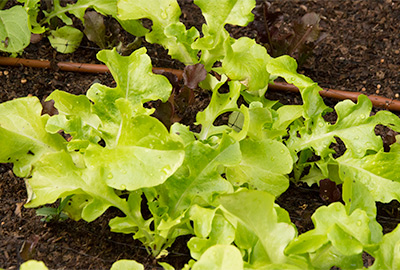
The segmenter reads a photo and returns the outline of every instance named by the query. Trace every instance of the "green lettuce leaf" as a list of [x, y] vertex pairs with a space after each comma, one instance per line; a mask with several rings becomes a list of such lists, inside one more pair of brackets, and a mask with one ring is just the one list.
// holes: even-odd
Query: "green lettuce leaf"
[[393, 231], [389, 233], [384, 235], [381, 243], [378, 250], [372, 254], [375, 258], [374, 264], [367, 269], [375, 270], [386, 269], [398, 269], [400, 266], [400, 225], [398, 225]]
[[187, 245], [190, 250], [191, 257], [198, 260], [208, 249], [216, 245], [230, 245], [234, 241], [235, 237], [235, 229], [222, 215], [218, 214], [214, 216], [210, 233], [207, 235], [197, 237], [193, 237], [188, 241]]
[[307, 120], [310, 118], [317, 117], [325, 112], [330, 111], [330, 108], [325, 105], [319, 93], [322, 89], [315, 83], [309, 78], [303, 75], [297, 73], [297, 65], [296, 60], [289, 56], [285, 55], [280, 57], [269, 59], [267, 66], [267, 70], [270, 74], [271, 77], [275, 76], [284, 78], [287, 82], [293, 84], [299, 88], [303, 100], [304, 116]]
[[101, 119], [102, 123], [100, 130], [103, 134], [103, 138], [110, 147], [117, 143], [117, 138], [121, 131], [122, 117], [116, 102], [119, 99], [124, 99], [129, 101], [133, 107], [132, 109], [134, 114], [151, 114], [153, 110], [144, 109], [142, 104], [148, 101], [161, 99], [164, 102], [168, 100], [172, 87], [168, 81], [164, 76], [153, 74], [150, 57], [145, 54], [147, 49], [141, 48], [132, 53], [130, 56], [124, 57], [119, 55], [116, 50], [104, 50], [99, 52], [97, 58], [107, 64], [118, 86], [112, 88], [96, 83], [89, 89], [87, 95], [90, 100], [95, 103], [91, 110]]
[[232, 167], [227, 167], [226, 176], [229, 181], [236, 186], [240, 186], [247, 183], [251, 189], [257, 189], [266, 191], [277, 197], [284, 192], [289, 186], [289, 180], [287, 175], [292, 171], [293, 166], [293, 162], [289, 151], [283, 143], [274, 140], [266, 139], [257, 141], [255, 140], [245, 139], [240, 142], [240, 147], [242, 154], [242, 158], [239, 165]]
[[220, 83], [213, 85], [214, 87], [212, 90], [213, 94], [210, 102], [206, 109], [198, 113], [196, 117], [196, 124], [203, 126], [199, 135], [201, 140], [205, 140], [213, 135], [226, 131], [229, 127], [225, 125], [221, 126], [214, 126], [213, 124], [216, 118], [220, 115], [226, 112], [238, 110], [237, 101], [240, 95], [241, 88], [241, 84], [236, 81], [232, 81], [228, 83], [230, 91], [227, 93], [221, 94], [217, 91], [222, 85], [224, 81], [223, 77]]
[[296, 235], [296, 231], [293, 225], [280, 221], [274, 206], [275, 197], [266, 192], [251, 190], [244, 190], [231, 194], [219, 196], [219, 201], [223, 210], [226, 214], [227, 219], [233, 224], [240, 222], [257, 237], [260, 245], [258, 249], [260, 252], [258, 260], [262, 260], [264, 264], [283, 264], [288, 262], [288, 257], [284, 254], [284, 250], [289, 243]]
[[186, 28], [179, 20], [181, 13], [180, 8], [176, 0], [139, 0], [135, 1], [125, 0], [118, 0], [118, 18], [124, 20], [136, 20], [145, 18], [149, 19], [153, 22], [152, 31], [145, 35], [147, 41], [151, 43], [155, 43], [163, 45], [169, 52], [172, 57], [186, 64], [194, 64], [198, 62], [197, 56], [198, 50], [192, 49], [191, 45], [193, 42], [199, 35], [198, 31], [193, 27], [187, 31]]
[[356, 208], [351, 214], [347, 214], [344, 206], [340, 203], [333, 203], [326, 207], [321, 207], [316, 210], [312, 217], [315, 228], [299, 236], [292, 241], [285, 250], [286, 254], [308, 254], [312, 264], [314, 267], [324, 269], [334, 266], [345, 268], [351, 268], [362, 267], [362, 252], [365, 246], [376, 244], [372, 242], [369, 224], [370, 220], [365, 211]]
[[357, 104], [349, 100], [342, 101], [335, 106], [338, 118], [335, 124], [331, 124], [325, 121], [322, 117], [318, 116], [314, 118], [314, 122], [310, 128], [311, 132], [305, 127], [298, 129], [300, 137], [292, 135], [288, 141], [288, 147], [296, 152], [309, 148], [314, 149], [317, 155], [324, 157], [334, 151], [328, 147], [332, 143], [336, 143], [335, 137], [339, 137], [343, 141], [346, 146], [356, 157], [360, 158], [364, 156], [368, 150], [379, 151], [383, 146], [381, 138], [375, 134], [374, 130], [376, 125], [380, 124], [387, 125], [397, 130], [400, 125], [400, 119], [391, 113], [382, 111], [373, 116], [369, 116], [372, 106], [371, 102], [365, 95], [360, 95]]
[[29, 22], [31, 30], [32, 33], [39, 34], [43, 33], [46, 30], [44, 26], [42, 26], [37, 22], [37, 18], [39, 14], [40, 10], [40, 0], [18, 0], [18, 2], [23, 3], [24, 3], [24, 8], [28, 14]]
[[101, 132], [98, 130], [101, 122], [98, 116], [91, 111], [92, 105], [87, 97], [83, 95], [78, 96], [57, 90], [50, 94], [46, 100], [54, 100], [55, 102], [54, 107], [58, 110], [59, 114], [54, 116], [49, 119], [46, 125], [46, 130], [51, 133], [55, 133], [62, 130], [66, 133], [71, 135], [72, 139], [68, 143], [68, 149], [69, 151], [85, 149], [90, 143], [98, 143], [100, 140]]
[[344, 182], [349, 178], [363, 185], [371, 194], [375, 201], [379, 201], [387, 203], [394, 199], [400, 200], [400, 152], [396, 151], [386, 152], [382, 150], [375, 154], [368, 155], [362, 158], [358, 158], [349, 151], [335, 161], [339, 164], [339, 168], [340, 177]]
[[31, 36], [30, 27], [28, 19], [28, 15], [22, 6], [18, 5], [6, 10], [0, 10], [0, 16], [1, 20], [0, 27], [0, 51], [6, 51], [4, 52], [14, 53], [22, 51], [25, 47], [29, 45]]
[[84, 17], [86, 9], [91, 8], [100, 13], [104, 15], [111, 15], [116, 14], [116, 0], [79, 0], [75, 3], [71, 4], [67, 4], [64, 8], [60, 3], [60, 0], [54, 0], [52, 4], [54, 9], [50, 12], [44, 11], [45, 15], [45, 22], [50, 23], [51, 18], [57, 17], [63, 21], [67, 25], [72, 25], [73, 23], [72, 19], [66, 15], [67, 12], [74, 15], [84, 23]]
[[185, 148], [185, 159], [181, 167], [162, 185], [156, 188], [161, 206], [167, 207], [169, 216], [173, 218], [177, 217], [188, 210], [194, 203], [194, 201], [199, 199], [211, 206], [215, 195], [231, 192], [233, 191], [232, 185], [221, 176], [220, 166], [234, 165], [239, 163], [241, 156], [238, 142], [237, 142], [228, 135], [224, 135], [219, 144], [215, 147], [210, 146], [197, 141], [190, 144]]
[[191, 270], [217, 270], [221, 269], [242, 270], [243, 268], [243, 263], [239, 249], [231, 245], [214, 245], [205, 251], [199, 260], [192, 266]]
[[111, 187], [122, 190], [126, 189], [131, 191], [146, 187], [151, 187], [161, 184], [179, 168], [183, 161], [184, 157], [183, 145], [178, 136], [169, 133], [163, 124], [155, 118], [145, 115], [134, 117], [131, 112], [129, 103], [125, 100], [119, 100], [115, 103], [121, 108], [122, 121], [113, 147], [103, 147], [99, 145], [91, 144], [87, 149], [85, 155], [85, 160], [88, 167], [100, 167], [107, 176], [106, 182]]
[[45, 127], [50, 115], [41, 115], [42, 107], [40, 101], [35, 97], [27, 97], [5, 102], [0, 105], [0, 162], [5, 163], [14, 163], [14, 173], [20, 177], [26, 177], [30, 174], [33, 164], [41, 158], [43, 154], [59, 151], [65, 149], [66, 142], [60, 134], [50, 134], [46, 132]]
[[127, 269], [134, 270], [144, 270], [144, 266], [141, 264], [133, 260], [131, 260], [121, 259], [123, 260], [119, 260], [112, 264], [110, 270], [123, 270]]
[[268, 88], [269, 78], [269, 74], [266, 69], [266, 65], [271, 58], [264, 47], [255, 43], [255, 41], [246, 37], [242, 37], [234, 42], [231, 47], [228, 47], [226, 54], [222, 62], [222, 73], [226, 74], [231, 80], [237, 80], [244, 84], [249, 92], [257, 96], [263, 96]]

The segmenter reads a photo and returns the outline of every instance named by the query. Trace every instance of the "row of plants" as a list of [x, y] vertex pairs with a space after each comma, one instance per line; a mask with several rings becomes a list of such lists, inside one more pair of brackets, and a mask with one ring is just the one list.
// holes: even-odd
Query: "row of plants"
[[[83, 95], [78, 96], [56, 90], [47, 99], [55, 101], [56, 115], [42, 114], [42, 105], [37, 97], [20, 98], [0, 104], [0, 162], [14, 164], [13, 171], [19, 177], [25, 178], [28, 194], [27, 207], [38, 207], [62, 200], [63, 212], [73, 219], [91, 222], [100, 216], [110, 207], [118, 208], [123, 214], [110, 220], [109, 225], [113, 232], [131, 234], [142, 243], [154, 257], [166, 256], [168, 249], [180, 235], [193, 235], [187, 244], [192, 258], [183, 269], [328, 269], [333, 266], [345, 269], [363, 269], [363, 252], [376, 258], [370, 269], [399, 269], [400, 228], [383, 235], [381, 226], [376, 220], [376, 202], [386, 203], [400, 198], [400, 144], [394, 143], [385, 151], [382, 140], [374, 131], [376, 125], [384, 125], [400, 133], [400, 118], [386, 110], [371, 115], [371, 102], [366, 96], [360, 96], [357, 103], [347, 100], [338, 103], [333, 110], [325, 104], [319, 95], [320, 87], [308, 77], [298, 74], [296, 61], [288, 55], [272, 58], [263, 46], [246, 37], [233, 39], [225, 29], [226, 24], [245, 26], [253, 19], [254, 0], [194, 0], [206, 19], [201, 34], [193, 27], [189, 29], [179, 20], [181, 13], [177, 0], [118, 0], [116, 12], [118, 20], [136, 22], [144, 18], [152, 20], [152, 29], [144, 35], [148, 42], [161, 44], [173, 58], [182, 62], [198, 76], [185, 76], [185, 94], [190, 102], [193, 89], [197, 87], [213, 93], [209, 105], [196, 116], [197, 133], [171, 116], [168, 128], [154, 116], [161, 107], [149, 108], [150, 102], [160, 100], [170, 108], [174, 108], [176, 94], [166, 76], [153, 74], [151, 61], [144, 47], [122, 57], [115, 49], [99, 51], [97, 58], [108, 66], [116, 83], [115, 89], [96, 83]], [[314, 229], [299, 235], [286, 210], [275, 203], [276, 198], [288, 189], [290, 181], [313, 184], [327, 178], [342, 186], [343, 203], [337, 202], [318, 208], [312, 216]], [[299, 88], [303, 105], [285, 105], [264, 98], [269, 83], [273, 83], [279, 77]], [[226, 113], [230, 114], [228, 124], [215, 125], [216, 119]], [[335, 123], [327, 122], [324, 117], [329, 111], [337, 114]], [[346, 148], [343, 154], [331, 146], [340, 140]], [[170, 264], [159, 262], [166, 269], [174, 269]]]

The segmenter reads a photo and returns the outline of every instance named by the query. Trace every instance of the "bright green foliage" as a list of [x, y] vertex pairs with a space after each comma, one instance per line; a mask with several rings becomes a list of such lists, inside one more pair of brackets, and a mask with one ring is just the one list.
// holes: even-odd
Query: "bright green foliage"
[[13, 53], [20, 52], [24, 48], [30, 43], [30, 31], [28, 19], [28, 15], [24, 9], [20, 6], [15, 6], [7, 10], [0, 10], [0, 51], [3, 51]]
[[255, 43], [255, 41], [246, 37], [242, 37], [234, 42], [231, 47], [227, 47], [226, 55], [222, 63], [222, 70], [229, 78], [240, 81], [247, 86], [249, 92], [263, 97], [267, 89], [269, 81], [269, 74], [265, 68], [271, 57], [267, 53], [265, 48]]
[[38, 23], [37, 18], [39, 14], [40, 8], [40, 0], [18, 0], [18, 2], [23, 3], [24, 3], [24, 7], [29, 17], [29, 21], [31, 28], [31, 32], [36, 34], [40, 34], [44, 32], [45, 32], [45, 27], [42, 26]]
[[321, 207], [313, 214], [312, 218], [315, 228], [312, 230], [301, 235], [289, 244], [285, 251], [286, 254], [308, 254], [310, 260], [313, 266], [320, 269], [325, 269], [334, 266], [338, 266], [344, 268], [357, 268], [362, 267], [362, 256], [363, 247], [374, 244], [371, 240], [371, 234], [369, 226], [369, 219], [365, 211], [358, 209], [354, 210], [349, 216], [341, 203], [334, 203], [326, 207]]
[[43, 262], [34, 260], [30, 260], [21, 264], [20, 269], [21, 270], [46, 270], [48, 269]]
[[[93, 9], [100, 14], [107, 16], [111, 16], [117, 20], [126, 31], [136, 36], [144, 36], [149, 31], [137, 20], [120, 20], [117, 16], [117, 0], [79, 0], [74, 3], [70, 3], [63, 6], [60, 4], [60, 0], [51, 1], [51, 5], [47, 2], [47, 10], [41, 9], [41, 0], [18, 0], [18, 2], [23, 3], [23, 7], [19, 6], [15, 6], [7, 10], [0, 10], [0, 51], [15, 53], [22, 51], [25, 47], [29, 45], [31, 33], [40, 34], [47, 32], [49, 33], [49, 40], [52, 46], [58, 51], [62, 53], [70, 53], [75, 51], [79, 45], [83, 36], [82, 32], [72, 26], [73, 22], [71, 15], [75, 16], [83, 23], [85, 22], [84, 18], [85, 12], [89, 9]], [[60, 19], [65, 25], [55, 30], [54, 29], [54, 19]], [[44, 18], [38, 22], [38, 16], [42, 11]]]
[[133, 270], [144, 270], [144, 266], [141, 264], [133, 260], [129, 260], [123, 259], [114, 263], [110, 269], [111, 270], [124, 270], [128, 269]]
[[14, 163], [13, 169], [15, 174], [20, 177], [28, 177], [33, 163], [37, 162], [44, 154], [57, 152], [65, 149], [64, 139], [58, 134], [50, 134], [46, 132], [45, 125], [50, 116], [46, 115], [40, 116], [42, 108], [39, 100], [35, 97], [27, 97], [0, 104], [0, 162], [5, 163]]
[[118, 8], [119, 18], [123, 20], [135, 20], [145, 18], [152, 20], [153, 24], [152, 31], [146, 34], [146, 40], [151, 43], [156, 43], [161, 44], [168, 50], [170, 55], [186, 64], [192, 64], [197, 63], [197, 50], [193, 50], [190, 46], [191, 44], [199, 35], [198, 31], [193, 26], [190, 30], [186, 30], [185, 26], [179, 21], [179, 16], [182, 14], [178, 4], [175, 0], [141, 0], [138, 1], [122, 0], [118, 2]]
[[398, 225], [395, 230], [389, 233], [384, 236], [378, 250], [372, 254], [375, 258], [375, 263], [369, 268], [373, 270], [384, 269], [398, 269], [400, 266], [400, 226]]
[[[395, 143], [385, 152], [381, 138], [374, 133], [376, 125], [383, 125], [400, 132], [400, 119], [391, 112], [381, 111], [371, 117], [371, 103], [367, 97], [361, 95], [356, 103], [348, 100], [340, 102], [334, 107], [338, 119], [332, 124], [323, 118], [329, 110], [318, 93], [322, 89], [308, 77], [298, 74], [295, 60], [287, 56], [272, 59], [261, 46], [249, 38], [233, 39], [224, 28], [226, 24], [246, 25], [252, 18], [251, 10], [255, 3], [251, 0], [194, 1], [202, 10], [206, 20], [201, 39], [196, 29], [187, 30], [179, 20], [181, 12], [176, 1], [145, 1], [119, 0], [118, 4], [119, 20], [134, 29], [140, 24], [138, 19], [147, 18], [153, 21], [152, 31], [146, 34], [147, 41], [164, 45], [172, 57], [187, 63], [201, 63], [221, 76], [209, 73], [199, 85], [204, 90], [212, 91], [211, 103], [196, 116], [197, 133], [181, 123], [174, 123], [169, 130], [151, 114], [155, 111], [144, 103], [157, 100], [168, 101], [172, 87], [165, 77], [153, 74], [150, 60], [144, 47], [123, 58], [114, 50], [101, 51], [97, 57], [109, 67], [116, 83], [114, 89], [100, 84], [93, 84], [86, 95], [77, 96], [59, 91], [54, 92], [47, 98], [54, 101], [59, 114], [53, 116], [41, 115], [42, 107], [37, 97], [27, 97], [0, 104], [0, 162], [13, 163], [15, 174], [26, 179], [28, 194], [27, 207], [36, 207], [60, 200], [64, 203], [53, 213], [59, 215], [61, 210], [74, 220], [93, 221], [110, 207], [117, 207], [123, 214], [110, 220], [111, 231], [129, 234], [143, 243], [154, 257], [165, 253], [178, 236], [193, 235], [188, 243], [192, 258], [183, 269], [328, 269], [334, 265], [348, 270], [362, 268], [362, 255], [365, 251], [376, 259], [372, 269], [399, 269], [399, 229], [385, 235], [376, 219], [376, 201], [387, 202], [400, 199], [400, 145]], [[343, 204], [338, 202], [317, 209], [312, 218], [315, 228], [299, 236], [285, 209], [275, 204], [276, 197], [286, 191], [290, 180], [315, 184], [325, 177], [343, 186]], [[278, 76], [299, 87], [304, 105], [283, 105], [263, 97], [268, 85]], [[116, 16], [117, 8], [111, 1], [80, 1], [63, 9], [56, 0], [57, 12], [51, 14], [69, 24], [66, 11], [82, 20], [84, 10], [90, 7], [104, 14], [110, 13]], [[131, 261], [120, 261], [112, 269], [143, 267]], [[339, 137], [346, 147], [345, 153], [336, 153], [331, 144], [336, 142]], [[230, 114], [228, 124], [221, 124], [217, 119], [226, 113]], [[27, 1], [27, 6], [33, 7], [39, 2]], [[169, 264], [160, 263], [166, 269], [174, 269]], [[68, 141], [60, 135], [59, 130], [67, 134]], [[216, 61], [221, 61], [221, 66], [213, 67]], [[238, 106], [241, 95], [245, 102]], [[29, 18], [37, 18], [33, 10]], [[136, 28], [144, 34], [146, 29]]]
[[[247, 183], [251, 188], [263, 190], [267, 191], [276, 196], [278, 196], [286, 190], [290, 184], [287, 176], [292, 170], [293, 161], [287, 148], [280, 142], [274, 140], [266, 139], [259, 141], [245, 139], [240, 142], [240, 149], [242, 153], [242, 158], [240, 164], [236, 166], [229, 167], [227, 171], [227, 179], [232, 182], [233, 185], [240, 186]], [[257, 152], [253, 150], [257, 148]]]
[[214, 270], [225, 269], [240, 270], [244, 269], [240, 251], [236, 247], [229, 245], [215, 245], [210, 247], [192, 267], [193, 270]]

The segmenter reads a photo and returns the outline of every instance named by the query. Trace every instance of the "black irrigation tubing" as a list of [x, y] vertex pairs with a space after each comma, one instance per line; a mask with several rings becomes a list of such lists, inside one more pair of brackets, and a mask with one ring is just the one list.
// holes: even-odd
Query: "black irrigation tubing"
[[[41, 68], [59, 68], [60, 70], [67, 71], [90, 73], [108, 73], [109, 71], [106, 65], [98, 64], [92, 64], [68, 62], [60, 62], [56, 63], [45, 60], [37, 60], [18, 58], [0, 57], [0, 65], [9, 66], [21, 66]], [[327, 88], [323, 88], [320, 92], [320, 96], [341, 100], [349, 99], [353, 101], [356, 101], [359, 95], [364, 94], [359, 92], [345, 91]], [[376, 95], [367, 95], [375, 107], [395, 111], [400, 111], [400, 101], [383, 97]], [[269, 85], [269, 89], [277, 91], [285, 91], [299, 93], [299, 89], [295, 86], [290, 84], [277, 82]], [[169, 72], [175, 74], [179, 80], [183, 78], [183, 71], [169, 68], [161, 68], [153, 67], [153, 72], [157, 74], [161, 74], [164, 72]]]

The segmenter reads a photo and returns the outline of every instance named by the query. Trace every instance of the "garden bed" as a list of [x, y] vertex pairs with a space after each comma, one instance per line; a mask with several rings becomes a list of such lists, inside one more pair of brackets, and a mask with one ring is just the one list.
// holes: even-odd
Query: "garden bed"
[[[271, 10], [283, 12], [284, 19], [281, 31], [285, 31], [285, 25], [301, 17], [307, 12], [315, 12], [321, 15], [321, 29], [328, 35], [315, 49], [313, 54], [299, 70], [323, 87], [342, 90], [357, 91], [368, 94], [377, 94], [395, 100], [400, 92], [400, 21], [400, 1], [385, 1], [273, 1]], [[112, 263], [119, 259], [133, 259], [144, 264], [147, 269], [161, 269], [156, 260], [150, 256], [140, 242], [132, 240], [132, 236], [110, 232], [108, 225], [109, 219], [119, 214], [117, 210], [110, 209], [101, 217], [90, 223], [70, 221], [44, 223], [35, 214], [35, 210], [22, 207], [27, 198], [24, 181], [14, 176], [10, 165], [5, 164], [0, 166], [0, 267], [16, 270], [22, 261], [29, 259], [43, 260], [50, 269], [109, 269]], [[110, 86], [116, 86], [111, 74], [89, 74], [61, 71], [56, 68], [44, 69], [1, 66], [0, 71], [0, 102], [30, 95], [36, 96], [43, 101], [53, 90], [58, 89], [75, 94], [84, 94], [93, 83], [98, 82]], [[277, 203], [289, 212], [292, 221], [301, 233], [312, 229], [311, 215], [318, 207], [329, 204], [330, 200], [321, 195], [320, 189], [315, 185], [309, 187], [305, 184], [291, 184], [290, 188], [278, 198]], [[95, 56], [98, 50], [94, 44], [85, 40], [75, 53], [65, 55], [56, 53], [44, 38], [41, 42], [29, 45], [21, 56], [30, 59], [44, 59], [54, 62], [69, 61], [85, 63], [99, 63]], [[392, 231], [400, 221], [398, 201], [387, 204], [379, 204], [377, 219], [383, 227], [384, 234]], [[169, 255], [157, 261], [167, 261], [178, 270], [191, 258], [186, 245], [188, 237], [180, 237], [169, 250]], [[160, 46], [145, 44], [155, 67], [184, 68], [181, 64], [167, 56], [165, 50]], [[203, 21], [197, 7], [190, 1], [181, 0], [184, 24], [199, 27]], [[205, 108], [209, 102], [210, 94], [196, 92], [196, 101], [183, 121], [191, 125], [196, 112]], [[300, 104], [300, 94], [269, 91], [266, 97], [273, 100], [277, 99], [284, 104]], [[248, 27], [243, 29], [235, 28], [229, 29], [235, 38], [242, 36], [256, 37], [256, 32]], [[332, 99], [325, 99], [326, 103], [333, 107], [337, 101]], [[365, 257], [365, 265], [373, 264], [371, 258]], [[392, 136], [382, 133], [384, 138]], [[377, 107], [374, 112], [382, 109]]]

